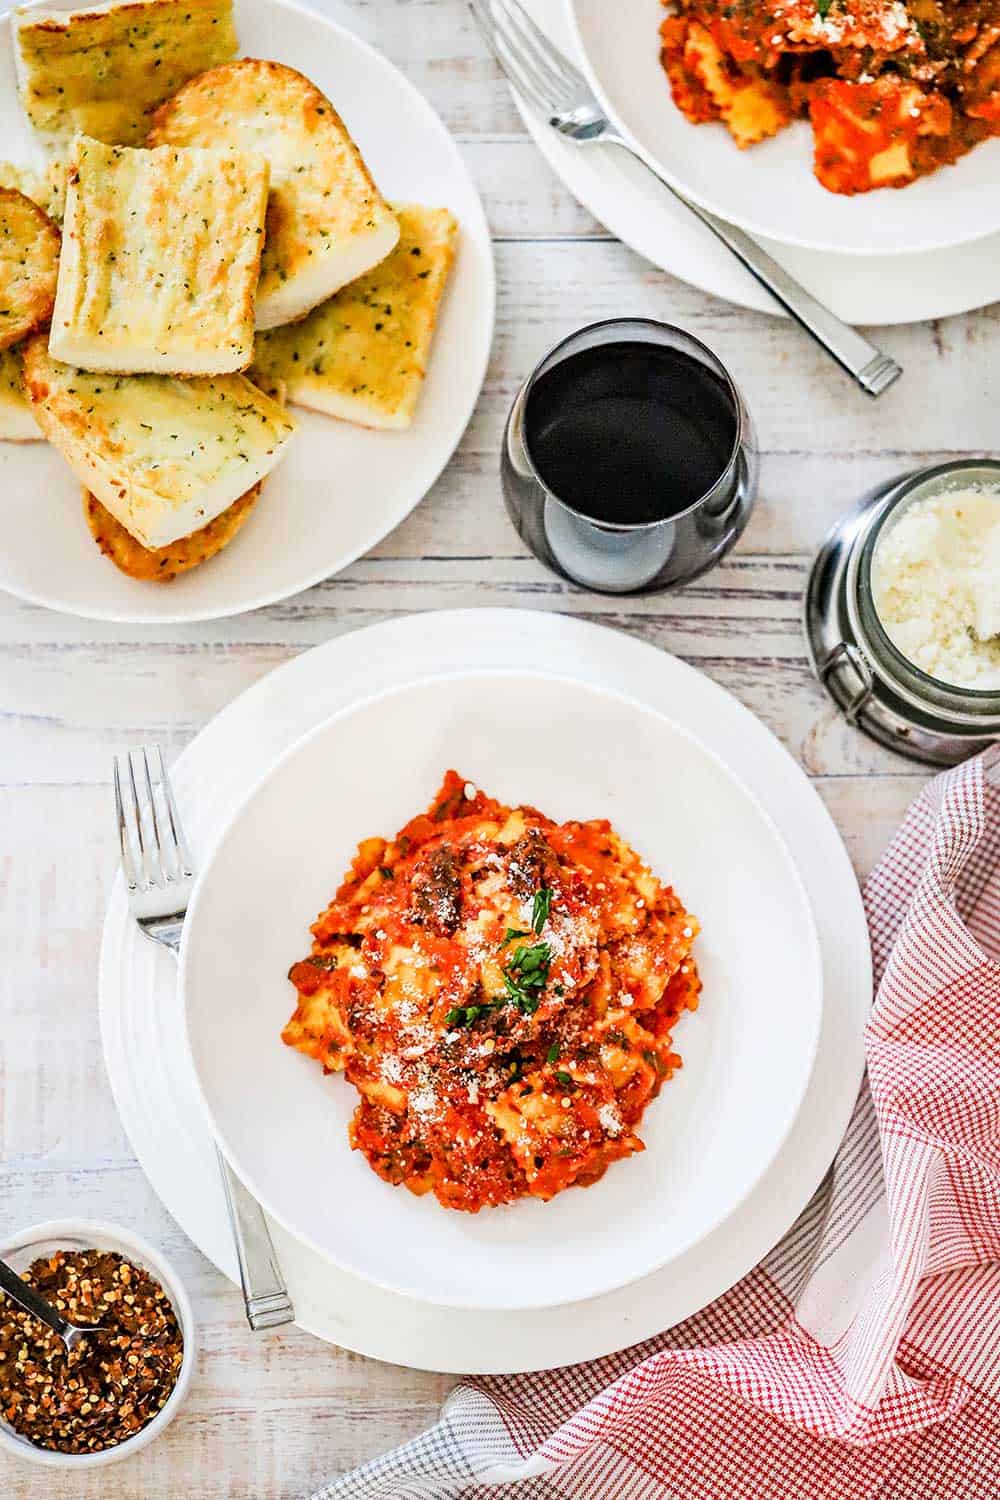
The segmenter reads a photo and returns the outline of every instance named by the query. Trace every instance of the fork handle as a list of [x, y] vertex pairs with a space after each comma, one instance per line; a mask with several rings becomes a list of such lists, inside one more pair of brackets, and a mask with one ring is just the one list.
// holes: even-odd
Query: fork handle
[[[241, 1285], [247, 1321], [254, 1332], [295, 1321], [294, 1307], [282, 1277], [266, 1217], [261, 1206], [237, 1176], [217, 1146], [216, 1153], [224, 1188], [229, 1219], [237, 1251]], [[159, 940], [177, 957], [183, 916], [177, 925], [176, 933]]]
[[247, 1320], [254, 1332], [294, 1321], [294, 1309], [281, 1274], [266, 1218], [260, 1205], [234, 1172], [221, 1152], [217, 1151], [232, 1231], [236, 1245]]
[[725, 244], [752, 275], [871, 397], [880, 396], [902, 373], [902, 367], [893, 359], [868, 341], [816, 299], [744, 231], [718, 218], [679, 193], [627, 139], [617, 135], [602, 137], [606, 142], [619, 145], [643, 165], [710, 230]]

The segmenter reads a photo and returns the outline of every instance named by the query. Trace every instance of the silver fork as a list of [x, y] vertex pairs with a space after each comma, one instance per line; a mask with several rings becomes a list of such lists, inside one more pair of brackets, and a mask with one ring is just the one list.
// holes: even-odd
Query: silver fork
[[903, 372], [899, 364], [844, 323], [816, 299], [747, 234], [689, 200], [675, 189], [609, 120], [586, 79], [539, 28], [517, 0], [470, 0], [471, 6], [504, 74], [522, 100], [564, 137], [580, 145], [603, 144], [617, 146], [632, 155], [728, 247], [743, 265], [817, 342], [874, 398], [882, 394]]
[[[177, 955], [195, 871], [160, 748], [150, 752], [146, 747], [114, 760], [115, 806], [123, 869], [131, 912], [143, 935]], [[247, 1320], [254, 1331], [294, 1321], [293, 1306], [282, 1277], [263, 1210], [230, 1167], [221, 1153], [217, 1152], [238, 1259]]]

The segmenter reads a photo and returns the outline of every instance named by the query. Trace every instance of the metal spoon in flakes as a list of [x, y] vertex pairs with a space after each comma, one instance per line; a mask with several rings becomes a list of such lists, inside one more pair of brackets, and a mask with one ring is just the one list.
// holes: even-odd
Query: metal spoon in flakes
[[81, 1340], [90, 1335], [107, 1335], [108, 1330], [97, 1325], [78, 1325], [67, 1320], [30, 1285], [26, 1282], [4, 1261], [0, 1258], [0, 1289], [23, 1309], [35, 1317], [57, 1334], [62, 1340], [68, 1353], [72, 1351]]

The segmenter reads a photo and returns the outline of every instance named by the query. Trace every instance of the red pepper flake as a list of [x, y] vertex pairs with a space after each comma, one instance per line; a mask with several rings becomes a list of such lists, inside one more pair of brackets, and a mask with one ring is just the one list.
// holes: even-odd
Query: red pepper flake
[[60, 1251], [34, 1261], [23, 1278], [76, 1324], [99, 1324], [103, 1332], [83, 1340], [68, 1354], [61, 1338], [0, 1293], [0, 1414], [19, 1433], [38, 1447], [73, 1454], [95, 1453], [114, 1446], [140, 1432], [164, 1406], [176, 1384], [183, 1358], [183, 1339], [172, 1304], [162, 1286], [147, 1271], [115, 1253], [91, 1250], [78, 1252]]

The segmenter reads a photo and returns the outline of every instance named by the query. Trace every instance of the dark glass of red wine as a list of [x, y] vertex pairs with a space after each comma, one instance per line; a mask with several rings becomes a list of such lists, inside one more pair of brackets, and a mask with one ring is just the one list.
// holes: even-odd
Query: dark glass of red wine
[[635, 318], [598, 323], [573, 334], [543, 359], [518, 393], [508, 420], [502, 453], [502, 481], [506, 508], [522, 540], [551, 570], [586, 588], [609, 593], [635, 593], [666, 589], [688, 582], [718, 562], [741, 535], [752, 509], [758, 477], [758, 454], [753, 424], [740, 393], [723, 365], [707, 347], [679, 328]]

